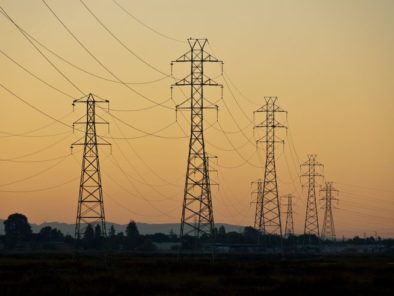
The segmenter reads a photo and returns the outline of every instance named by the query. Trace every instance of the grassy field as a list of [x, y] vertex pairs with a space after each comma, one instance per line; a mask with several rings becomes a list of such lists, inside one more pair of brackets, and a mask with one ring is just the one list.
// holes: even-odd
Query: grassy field
[[290, 293], [294, 295], [309, 295], [314, 292], [318, 295], [338, 295], [346, 293], [353, 295], [394, 295], [394, 257], [325, 257], [303, 258], [263, 257], [241, 256], [217, 257], [213, 264], [210, 257], [185, 257], [181, 260], [175, 256], [113, 255], [109, 256], [80, 254], [77, 258], [71, 255], [47, 254], [33, 254], [29, 255], [0, 255], [0, 295], [169, 295], [279, 295], [279, 293]]

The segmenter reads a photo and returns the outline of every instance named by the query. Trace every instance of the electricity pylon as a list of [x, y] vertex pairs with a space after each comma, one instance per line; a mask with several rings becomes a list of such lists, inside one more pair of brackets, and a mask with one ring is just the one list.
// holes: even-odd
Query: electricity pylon
[[324, 217], [322, 231], [321, 236], [324, 240], [325, 239], [335, 240], [336, 236], [335, 231], [334, 221], [332, 209], [332, 201], [337, 201], [338, 199], [333, 197], [333, 193], [338, 193], [338, 190], [333, 187], [333, 183], [331, 182], [326, 182], [324, 188], [320, 191], [325, 193], [325, 196], [320, 200], [324, 201]]
[[[83, 224], [100, 224], [102, 235], [106, 237], [106, 230], [104, 206], [102, 185], [100, 167], [98, 145], [112, 145], [96, 135], [96, 124], [109, 124], [96, 114], [96, 104], [108, 104], [109, 100], [97, 100], [92, 93], [79, 99], [73, 101], [73, 107], [76, 104], [86, 104], [86, 114], [76, 121], [73, 125], [80, 124], [85, 126], [85, 135], [79, 140], [71, 145], [72, 148], [77, 145], [84, 146], [83, 151], [81, 175], [80, 181], [76, 222], [75, 233], [75, 237], [79, 240], [84, 233]], [[100, 138], [102, 141], [98, 143], [97, 138]], [[101, 119], [99, 122], [97, 117]]]
[[307, 185], [308, 189], [306, 209], [306, 212], [304, 228], [304, 235], [314, 235], [319, 236], [319, 229], [318, 212], [316, 196], [316, 177], [322, 177], [323, 175], [317, 171], [317, 168], [321, 168], [324, 166], [316, 161], [317, 156], [312, 154], [308, 155], [308, 159], [305, 163], [301, 164], [301, 168], [306, 167], [307, 171], [300, 176], [305, 177], [309, 180]]
[[[251, 182], [252, 187], [257, 187], [251, 192], [252, 198], [256, 200], [255, 203], [260, 206], [256, 206], [255, 221], [255, 229], [259, 229], [261, 233], [265, 233], [264, 214], [263, 207], [261, 206], [263, 203], [263, 180], [261, 179], [256, 180], [258, 181]], [[262, 217], [261, 219], [259, 218]]]
[[286, 206], [287, 206], [286, 214], [286, 218], [285, 231], [284, 233], [285, 237], [290, 237], [288, 236], [294, 235], [294, 230], [293, 211], [293, 195], [291, 194], [289, 194], [284, 197], [285, 198], [287, 199], [287, 204], [283, 204]]
[[257, 113], [265, 113], [265, 120], [254, 127], [257, 128], [265, 128], [265, 135], [256, 141], [258, 143], [264, 143], [266, 155], [264, 175], [262, 190], [262, 198], [256, 202], [256, 211], [254, 227], [258, 230], [270, 234], [277, 234], [282, 235], [282, 230], [280, 204], [278, 189], [276, 169], [275, 158], [275, 144], [279, 142], [283, 144], [284, 140], [278, 140], [275, 131], [279, 128], [285, 128], [287, 127], [277, 120], [276, 115], [278, 113], [286, 112], [277, 105], [277, 97], [265, 97], [265, 105], [254, 112]]
[[185, 235], [193, 235], [199, 237], [204, 234], [211, 235], [214, 230], [214, 218], [212, 204], [211, 185], [209, 175], [208, 155], [205, 148], [204, 135], [204, 109], [219, 109], [216, 105], [207, 105], [208, 100], [204, 97], [204, 86], [218, 86], [222, 89], [221, 85], [205, 75], [204, 68], [204, 63], [223, 63], [210, 54], [205, 49], [208, 39], [196, 39], [190, 38], [188, 41], [190, 48], [188, 52], [171, 63], [171, 67], [175, 63], [190, 63], [191, 69], [189, 75], [173, 84], [171, 88], [175, 86], [180, 87], [186, 86], [190, 87], [190, 97], [176, 106], [176, 110], [190, 110], [191, 117], [191, 128], [188, 158], [185, 183], [181, 222], [180, 236], [181, 240]]

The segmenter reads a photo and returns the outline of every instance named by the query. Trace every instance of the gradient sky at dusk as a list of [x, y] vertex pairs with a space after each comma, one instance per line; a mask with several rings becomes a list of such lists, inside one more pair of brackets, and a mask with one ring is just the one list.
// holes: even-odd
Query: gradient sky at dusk
[[[163, 77], [159, 72], [170, 73], [170, 62], [189, 50], [186, 39], [190, 37], [207, 37], [210, 45], [207, 50], [224, 62], [226, 80], [220, 77], [220, 66], [208, 66], [206, 72], [224, 85], [224, 98], [220, 101], [220, 92], [208, 92], [209, 99], [219, 105], [219, 125], [214, 111], [207, 111], [206, 122], [207, 151], [218, 156], [217, 173], [210, 177], [221, 185], [213, 188], [214, 221], [252, 226], [254, 217], [250, 182], [263, 176], [264, 154], [262, 149], [256, 151], [253, 129], [253, 112], [263, 104], [265, 96], [278, 96], [280, 106], [288, 112], [287, 123], [289, 130], [278, 135], [285, 140], [285, 145], [277, 147], [279, 189], [281, 196], [292, 192], [295, 196], [295, 226], [297, 234], [303, 230], [306, 196], [299, 183], [299, 163], [305, 161], [308, 153], [317, 154], [319, 161], [325, 165], [325, 180], [332, 181], [339, 192], [339, 202], [334, 212], [337, 236], [360, 234], [394, 236], [394, 139], [393, 134], [394, 114], [394, 1], [378, 1], [322, 1], [202, 0], [197, 6], [195, 1], [117, 1], [139, 19], [159, 32], [180, 42], [159, 35], [129, 16], [110, 0], [85, 0], [86, 4], [115, 35], [146, 63], [140, 61], [108, 34], [78, 0], [66, 1], [46, 0], [50, 6], [77, 37], [100, 61], [125, 82], [153, 81]], [[100, 150], [106, 214], [107, 221], [125, 223], [132, 219], [140, 222], [159, 223], [180, 221], [188, 147], [188, 140], [182, 130], [189, 132], [188, 114], [178, 115], [178, 123], [173, 110], [154, 106], [120, 84], [99, 79], [77, 70], [37, 45], [53, 64], [85, 93], [91, 92], [110, 100], [115, 118], [103, 111], [99, 114], [110, 122], [110, 129], [99, 128], [100, 135], [118, 138], [138, 137], [130, 140], [112, 139], [112, 152], [105, 147]], [[80, 133], [59, 124], [22, 103], [0, 85], [0, 219], [14, 212], [25, 213], [31, 222], [40, 223], [46, 221], [75, 222], [81, 158], [78, 148], [70, 155], [70, 144], [81, 137]], [[31, 104], [70, 125], [84, 113], [83, 106], [77, 106], [74, 113], [71, 102], [83, 95], [54, 69], [23, 36], [9, 20], [0, 14], [1, 51], [0, 56], [0, 83]], [[108, 79], [113, 79], [66, 31], [40, 0], [1, 0], [0, 5], [18, 25], [54, 52], [82, 68]], [[170, 99], [171, 77], [153, 83], [130, 85], [153, 100], [172, 108], [174, 104]], [[45, 81], [66, 94], [61, 94], [28, 74], [11, 61], [7, 55]], [[119, 119], [147, 133], [169, 126], [157, 135], [173, 139], [148, 136], [122, 123]], [[188, 67], [176, 65], [173, 75], [180, 77], [187, 74]], [[174, 101], [179, 104], [183, 99], [183, 94], [174, 89]], [[143, 108], [148, 110], [135, 112], [118, 111]]]

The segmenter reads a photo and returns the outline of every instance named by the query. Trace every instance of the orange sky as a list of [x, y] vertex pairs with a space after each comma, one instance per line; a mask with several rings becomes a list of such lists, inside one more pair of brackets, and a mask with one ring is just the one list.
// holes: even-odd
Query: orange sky
[[[220, 183], [219, 189], [213, 188], [214, 221], [245, 225], [253, 225], [254, 209], [250, 204], [250, 182], [262, 177], [263, 151], [256, 153], [251, 122], [253, 113], [263, 102], [263, 96], [278, 96], [280, 106], [289, 112], [288, 120], [289, 132], [281, 135], [285, 140], [284, 148], [278, 147], [278, 173], [280, 195], [295, 194], [295, 228], [298, 233], [302, 231], [306, 196], [298, 180], [298, 162], [305, 162], [307, 153], [315, 153], [325, 166], [324, 176], [340, 191], [338, 209], [334, 211], [337, 236], [358, 234], [394, 236], [394, 174], [393, 101], [394, 54], [394, 1], [228, 1], [204, 1], [198, 6], [192, 1], [117, 1], [141, 20], [161, 33], [183, 41], [190, 37], [208, 37], [211, 51], [224, 62], [225, 72], [243, 94], [232, 87], [235, 101], [222, 77], [217, 78], [224, 86], [224, 100], [219, 102], [219, 126], [214, 111], [208, 111], [206, 126], [214, 125], [206, 131], [207, 151], [219, 157], [218, 175], [210, 177]], [[56, 221], [75, 222], [81, 156], [77, 150], [69, 157], [69, 145], [81, 136], [28, 107], [0, 87], [0, 173], [0, 219], [14, 212], [25, 212], [31, 222]], [[107, 148], [101, 150], [102, 172], [107, 220], [122, 223], [132, 219], [142, 222], [179, 222], [189, 139], [164, 139], [153, 136], [129, 140], [112, 140], [112, 156]], [[51, 66], [4, 16], [0, 15], [1, 50], [34, 74], [70, 96], [55, 91], [25, 72], [0, 53], [0, 82], [25, 100], [53, 116], [70, 124], [85, 112], [81, 105], [72, 113], [72, 97], [77, 98], [82, 95]], [[46, 1], [70, 29], [97, 58], [123, 81], [136, 82], [156, 80], [164, 76], [136, 58], [108, 34], [77, 0], [63, 1]], [[162, 72], [170, 73], [170, 62], [189, 50], [187, 43], [170, 40], [151, 31], [127, 15], [111, 1], [85, 0], [86, 4], [115, 35], [136, 54]], [[41, 1], [20, 1], [2, 0], [1, 5], [17, 24], [54, 52], [84, 69], [109, 79], [114, 78], [88, 55], [58, 22]], [[151, 107], [150, 103], [120, 84], [101, 80], [78, 71], [39, 47], [62, 72], [85, 93], [92, 92], [111, 101], [111, 108], [125, 110]], [[184, 137], [180, 127], [189, 132], [189, 122], [180, 116], [175, 124], [175, 111], [156, 107], [138, 112], [111, 111], [115, 116], [140, 129], [151, 132], [168, 125], [159, 135], [167, 137]], [[167, 78], [158, 82], [130, 86], [157, 102], [169, 100], [171, 79]], [[138, 137], [144, 135], [103, 112], [102, 116], [111, 123], [110, 137]], [[220, 73], [220, 67], [208, 67], [207, 71], [213, 78]], [[188, 68], [177, 66], [173, 74], [181, 76], [187, 73]], [[182, 102], [182, 93], [174, 91], [176, 103]], [[209, 93], [211, 101], [221, 98], [218, 93]], [[25, 133], [44, 126], [48, 127], [22, 136], [11, 136]], [[221, 125], [227, 133], [232, 145], [219, 129]], [[100, 134], [108, 135], [107, 129], [99, 129]]]

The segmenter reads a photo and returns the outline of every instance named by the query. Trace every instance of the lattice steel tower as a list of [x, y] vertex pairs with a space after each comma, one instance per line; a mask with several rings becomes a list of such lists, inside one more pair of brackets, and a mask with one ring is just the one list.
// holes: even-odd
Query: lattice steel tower
[[289, 194], [284, 197], [288, 200], [287, 201], [286, 207], [287, 205], [286, 218], [285, 231], [284, 235], [287, 237], [291, 236], [289, 235], [294, 235], [294, 230], [293, 211], [293, 195], [291, 194]]
[[[108, 104], [109, 100], [98, 100], [91, 94], [90, 94], [74, 101], [72, 105], [79, 104], [86, 104], [86, 114], [76, 121], [74, 125], [78, 124], [85, 125], [85, 135], [79, 140], [71, 145], [72, 148], [77, 145], [83, 146], [83, 153], [81, 174], [78, 201], [78, 205], [76, 221], [75, 236], [79, 240], [84, 233], [83, 224], [99, 224], [101, 228], [103, 237], [106, 233], [105, 217], [103, 195], [100, 167], [98, 145], [112, 145], [96, 135], [96, 124], [109, 124], [100, 117], [96, 112], [96, 104]], [[96, 121], [98, 117], [101, 121]], [[100, 143], [96, 140], [100, 138]]]
[[[252, 199], [254, 199], [254, 197], [256, 201], [255, 203], [259, 205], [261, 206], [257, 206], [256, 205], [255, 224], [255, 228], [260, 230], [263, 233], [265, 233], [264, 214], [263, 207], [260, 205], [262, 205], [263, 201], [263, 181], [262, 179], [258, 179], [257, 181], [252, 182], [252, 186], [255, 186], [255, 189], [251, 191]], [[262, 217], [261, 219], [259, 218], [259, 219], [256, 217]]]
[[256, 211], [254, 227], [260, 231], [270, 234], [277, 234], [282, 235], [282, 230], [280, 204], [278, 189], [275, 156], [275, 144], [279, 142], [283, 144], [283, 140], [278, 140], [276, 133], [276, 129], [281, 128], [286, 128], [286, 126], [279, 122], [276, 118], [276, 114], [279, 113], [286, 112], [277, 105], [277, 97], [265, 97], [265, 105], [254, 112], [257, 113], [265, 113], [265, 120], [254, 127], [257, 128], [265, 128], [265, 135], [256, 141], [259, 143], [264, 143], [266, 155], [264, 172], [263, 187], [262, 186], [263, 193], [260, 199], [256, 203]]
[[207, 105], [208, 102], [204, 96], [204, 86], [222, 86], [204, 74], [204, 63], [223, 63], [209, 53], [204, 49], [207, 44], [207, 39], [194, 39], [190, 38], [188, 41], [190, 48], [188, 52], [171, 63], [190, 63], [190, 74], [184, 78], [177, 81], [173, 86], [190, 86], [190, 97], [180, 104], [176, 106], [176, 110], [190, 110], [191, 118], [191, 125], [188, 160], [185, 183], [183, 204], [182, 211], [180, 235], [181, 240], [186, 235], [192, 235], [199, 237], [203, 234], [212, 234], [214, 227], [214, 220], [212, 204], [211, 185], [209, 176], [208, 157], [205, 147], [204, 136], [204, 109], [217, 109], [216, 105]]
[[328, 239], [335, 240], [336, 236], [335, 231], [334, 221], [332, 209], [332, 201], [337, 201], [338, 199], [333, 197], [333, 193], [338, 193], [338, 190], [333, 187], [333, 183], [331, 182], [326, 182], [324, 188], [320, 191], [325, 193], [325, 196], [320, 200], [324, 201], [324, 217], [322, 229], [322, 233], [321, 235], [323, 239]]
[[314, 235], [319, 236], [319, 227], [318, 212], [316, 196], [316, 177], [322, 177], [323, 175], [318, 172], [318, 168], [322, 168], [324, 166], [316, 161], [317, 155], [308, 155], [308, 159], [305, 163], [301, 164], [301, 168], [306, 167], [306, 172], [300, 175], [302, 177], [306, 177], [308, 181], [307, 187], [308, 189], [307, 199], [305, 220], [304, 229], [304, 234], [309, 235]]

